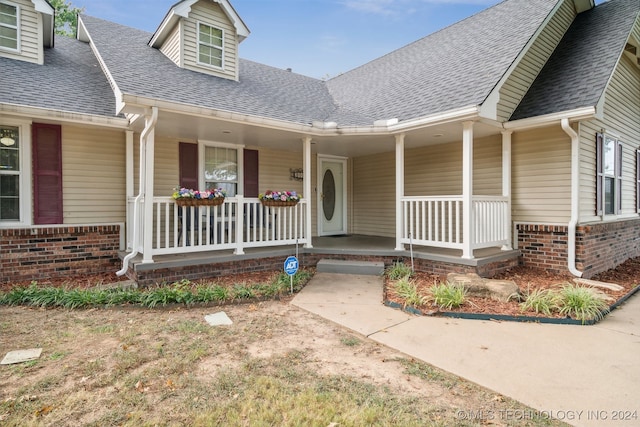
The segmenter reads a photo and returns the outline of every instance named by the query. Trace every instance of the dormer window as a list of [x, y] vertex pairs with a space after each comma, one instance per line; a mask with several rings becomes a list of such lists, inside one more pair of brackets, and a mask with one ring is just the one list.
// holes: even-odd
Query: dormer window
[[223, 46], [224, 34], [223, 30], [218, 28], [201, 23], [198, 23], [198, 62], [205, 65], [219, 68], [223, 68]]
[[1, 1], [0, 4], [0, 48], [10, 50], [18, 51], [19, 41], [19, 22], [18, 17], [19, 11], [19, 7], [11, 3]]

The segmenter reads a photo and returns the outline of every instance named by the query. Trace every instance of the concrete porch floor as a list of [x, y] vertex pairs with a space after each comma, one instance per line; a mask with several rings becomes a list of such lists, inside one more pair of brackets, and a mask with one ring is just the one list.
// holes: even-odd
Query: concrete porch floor
[[[498, 247], [475, 250], [473, 259], [461, 259], [462, 250], [449, 249], [421, 246], [407, 247], [401, 251], [395, 251], [395, 238], [361, 235], [318, 236], [312, 239], [313, 248], [304, 248], [301, 244], [297, 249], [297, 254], [301, 257], [308, 255], [312, 255], [314, 259], [322, 258], [322, 254], [332, 258], [341, 257], [347, 259], [351, 257], [379, 257], [389, 259], [402, 259], [409, 263], [412, 255], [416, 262], [435, 262], [458, 265], [472, 268], [503, 261], [517, 260], [520, 251], [514, 250], [502, 250]], [[141, 263], [143, 256], [139, 255], [132, 260], [131, 266], [136, 272], [140, 272], [171, 268], [179, 268], [207, 264], [238, 262], [281, 257], [283, 261], [290, 255], [296, 255], [296, 249], [295, 245], [284, 246], [249, 248], [245, 248], [245, 253], [241, 255], [234, 254], [232, 250], [213, 251], [154, 256], [154, 263]], [[126, 254], [122, 252], [121, 259]], [[301, 267], [305, 264], [301, 261]]]

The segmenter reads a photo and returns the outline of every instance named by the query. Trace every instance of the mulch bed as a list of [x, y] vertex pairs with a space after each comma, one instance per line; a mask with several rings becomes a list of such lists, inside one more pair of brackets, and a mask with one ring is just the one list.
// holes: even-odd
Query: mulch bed
[[[568, 283], [574, 283], [571, 274], [558, 274], [528, 267], [519, 266], [503, 272], [493, 278], [514, 281], [523, 293], [537, 289], [559, 288]], [[640, 284], [640, 257], [628, 260], [616, 268], [596, 275], [591, 280], [617, 284], [623, 287], [623, 291], [614, 291], [602, 288], [596, 288], [613, 299], [612, 305], [626, 296]], [[550, 316], [532, 311], [523, 312], [518, 301], [501, 302], [487, 298], [467, 297], [467, 301], [460, 307], [446, 311], [453, 313], [467, 313], [518, 317], [523, 316], [539, 318], [549, 318]], [[421, 295], [428, 294], [429, 289], [433, 284], [446, 282], [447, 277], [425, 273], [417, 273], [412, 277]], [[397, 296], [390, 282], [385, 280], [385, 300], [393, 305], [403, 305], [403, 299]], [[429, 306], [415, 307], [422, 313], [435, 314], [439, 313], [438, 306]], [[561, 319], [562, 315], [554, 313], [551, 317]]]

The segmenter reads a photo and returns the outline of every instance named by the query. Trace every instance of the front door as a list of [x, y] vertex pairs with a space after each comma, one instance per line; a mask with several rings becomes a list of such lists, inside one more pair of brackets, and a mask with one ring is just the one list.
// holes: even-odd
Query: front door
[[319, 167], [318, 186], [319, 187], [318, 196], [318, 213], [319, 235], [339, 235], [346, 234], [347, 230], [346, 223], [347, 214], [346, 209], [346, 158], [328, 157], [318, 156]]

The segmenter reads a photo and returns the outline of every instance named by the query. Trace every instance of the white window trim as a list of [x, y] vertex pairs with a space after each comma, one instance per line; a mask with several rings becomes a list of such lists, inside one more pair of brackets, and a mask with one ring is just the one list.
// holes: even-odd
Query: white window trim
[[[209, 23], [200, 21], [196, 21], [196, 34], [197, 38], [196, 55], [196, 60], [197, 64], [201, 66], [218, 70], [225, 70], [225, 30], [219, 27], [212, 25]], [[220, 47], [203, 43], [208, 46], [221, 50], [221, 66], [218, 66], [206, 63], [200, 61], [200, 45], [201, 45], [199, 28], [201, 24], [222, 31], [222, 42]]]
[[243, 157], [244, 145], [203, 140], [198, 140], [198, 174], [199, 188], [204, 189], [205, 185], [204, 169], [205, 167], [205, 151], [206, 147], [210, 147], [234, 149], [237, 151], [238, 174], [237, 185], [237, 195], [243, 195], [244, 191], [244, 162]]
[[[603, 220], [607, 218], [618, 218], [623, 216], [623, 209], [621, 205], [624, 161], [623, 155], [624, 151], [624, 144], [621, 139], [617, 134], [610, 132], [602, 132], [603, 144], [602, 151], [602, 177], [598, 177], [601, 179], [602, 194], [600, 195], [602, 199], [602, 212], [600, 216]], [[606, 178], [613, 179], [614, 185], [614, 213], [606, 213]], [[613, 141], [614, 147], [613, 159], [614, 165], [613, 173], [609, 173], [605, 172], [605, 147], [607, 140]]]
[[31, 148], [32, 144], [31, 137], [31, 128], [32, 122], [28, 121], [7, 119], [0, 119], [0, 124], [4, 126], [11, 126], [19, 128], [20, 147], [20, 203], [20, 218], [18, 221], [12, 220], [0, 220], [0, 228], [13, 228], [32, 225], [32, 196], [31, 191], [32, 185]]
[[[0, 0], [0, 3], [8, 5], [16, 8], [16, 21], [17, 23], [15, 27], [16, 31], [17, 35], [16, 40], [17, 45], [15, 49], [7, 47], [0, 46], [0, 50], [10, 52], [16, 53], [20, 53], [21, 49], [21, 8], [19, 4], [13, 3], [8, 1]], [[0, 24], [2, 26], [9, 28], [14, 28], [14, 27], [6, 24]]]

